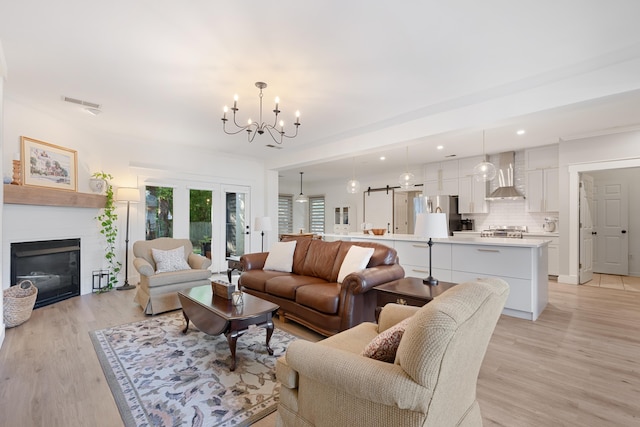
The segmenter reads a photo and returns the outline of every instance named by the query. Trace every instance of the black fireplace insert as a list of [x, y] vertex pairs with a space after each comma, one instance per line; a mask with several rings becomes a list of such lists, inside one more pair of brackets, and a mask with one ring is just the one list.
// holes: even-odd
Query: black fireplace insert
[[55, 240], [11, 243], [11, 284], [16, 285], [25, 280], [30, 280], [38, 289], [38, 296], [34, 308], [45, 306], [71, 297], [80, 295], [80, 239], [66, 239], [62, 240]]

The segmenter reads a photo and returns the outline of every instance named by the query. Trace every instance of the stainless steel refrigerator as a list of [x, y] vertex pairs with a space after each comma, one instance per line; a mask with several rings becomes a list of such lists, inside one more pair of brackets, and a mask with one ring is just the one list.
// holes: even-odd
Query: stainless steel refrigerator
[[461, 216], [458, 212], [458, 196], [452, 196], [440, 195], [438, 196], [418, 196], [413, 199], [414, 209], [414, 225], [416, 216], [419, 213], [436, 213], [441, 212], [446, 214], [447, 218], [449, 235], [453, 235], [453, 231], [460, 231], [462, 227], [461, 224]]

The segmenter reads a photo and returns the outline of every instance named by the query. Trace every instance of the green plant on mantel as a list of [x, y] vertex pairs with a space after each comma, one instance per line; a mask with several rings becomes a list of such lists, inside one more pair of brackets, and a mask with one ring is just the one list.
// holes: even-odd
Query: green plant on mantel
[[103, 292], [108, 291], [114, 288], [118, 281], [117, 277], [122, 265], [117, 259], [115, 251], [116, 242], [118, 231], [116, 223], [118, 216], [116, 211], [113, 188], [109, 180], [113, 179], [113, 175], [100, 171], [102, 172], [95, 172], [92, 177], [104, 180], [106, 191], [106, 203], [100, 214], [96, 218], [100, 226], [100, 233], [104, 236], [106, 241], [105, 252], [105, 259], [107, 260], [109, 273], [109, 280], [105, 289], [99, 291]]

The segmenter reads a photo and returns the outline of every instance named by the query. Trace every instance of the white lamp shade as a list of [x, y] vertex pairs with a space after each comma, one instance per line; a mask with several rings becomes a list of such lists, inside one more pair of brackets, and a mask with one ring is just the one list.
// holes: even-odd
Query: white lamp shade
[[416, 217], [415, 231], [414, 235], [423, 237], [434, 238], [449, 238], [447, 219], [445, 213], [419, 213]]
[[137, 188], [133, 188], [121, 187], [116, 190], [116, 200], [119, 202], [130, 202], [135, 203], [140, 202], [140, 190]]
[[257, 217], [255, 218], [254, 227], [254, 231], [269, 231], [272, 229], [271, 224], [271, 218], [269, 217]]

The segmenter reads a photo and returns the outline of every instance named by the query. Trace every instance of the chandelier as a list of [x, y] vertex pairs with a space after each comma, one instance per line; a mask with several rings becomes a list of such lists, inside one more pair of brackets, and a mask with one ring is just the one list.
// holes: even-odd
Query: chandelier
[[233, 112], [233, 123], [237, 129], [230, 131], [226, 130], [227, 116], [229, 109], [226, 105], [223, 110], [223, 131], [227, 134], [234, 135], [243, 131], [247, 132], [248, 141], [251, 143], [257, 134], [262, 135], [266, 131], [277, 144], [282, 144], [284, 137], [289, 138], [296, 138], [300, 124], [299, 118], [301, 114], [296, 110], [295, 134], [286, 134], [284, 127], [284, 121], [278, 121], [278, 115], [280, 114], [279, 105], [279, 97], [275, 97], [275, 108], [273, 112], [275, 116], [273, 124], [269, 124], [263, 121], [262, 105], [263, 97], [263, 89], [267, 87], [267, 84], [263, 82], [256, 82], [255, 85], [260, 90], [259, 97], [259, 104], [260, 106], [258, 123], [249, 118], [246, 125], [239, 125], [236, 120], [236, 114], [239, 109], [237, 106], [238, 99], [238, 95], [234, 95], [234, 103], [231, 109]]
[[399, 177], [398, 181], [402, 189], [409, 189], [413, 187], [415, 183], [415, 175], [409, 171], [408, 162], [409, 157], [408, 152], [408, 145], [406, 148], [406, 164], [405, 171]]
[[487, 161], [486, 157], [485, 148], [485, 131], [483, 130], [482, 146], [483, 148], [482, 161], [475, 166], [473, 171], [474, 179], [479, 182], [487, 182], [491, 181], [495, 178], [497, 173], [495, 165]]

